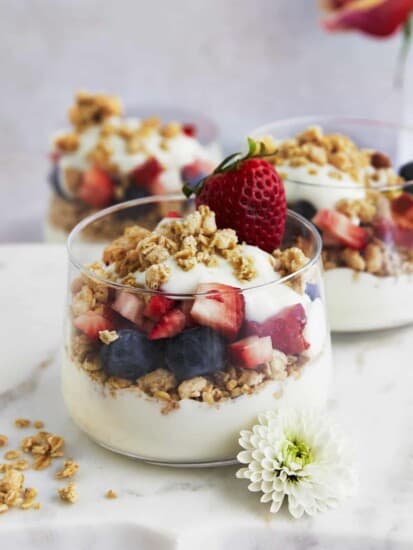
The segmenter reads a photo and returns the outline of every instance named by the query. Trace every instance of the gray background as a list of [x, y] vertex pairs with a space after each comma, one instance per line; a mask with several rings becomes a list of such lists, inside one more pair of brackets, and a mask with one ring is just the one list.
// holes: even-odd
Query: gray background
[[[47, 164], [45, 159], [50, 132], [61, 126], [74, 91], [79, 88], [107, 91], [121, 95], [127, 105], [157, 105], [182, 106], [203, 112], [219, 123], [225, 148], [239, 147], [240, 139], [253, 127], [276, 118], [313, 113], [350, 114], [410, 122], [413, 118], [413, 109], [408, 100], [411, 85], [407, 78], [404, 95], [393, 86], [400, 39], [377, 41], [353, 34], [327, 35], [319, 28], [316, 0], [151, 0], [126, 0], [114, 2], [91, 0], [0, 0], [0, 65], [1, 75], [0, 130], [1, 240], [35, 240], [41, 237], [40, 222], [46, 199], [45, 173]], [[412, 55], [409, 59], [406, 74], [412, 73]]]

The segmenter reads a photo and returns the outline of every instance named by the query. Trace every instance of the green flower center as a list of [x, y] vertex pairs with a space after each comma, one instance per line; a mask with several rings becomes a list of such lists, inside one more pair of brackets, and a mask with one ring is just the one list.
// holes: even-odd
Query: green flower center
[[291, 439], [287, 439], [283, 445], [282, 452], [283, 462], [288, 466], [292, 466], [293, 464], [297, 467], [304, 468], [305, 466], [313, 461], [313, 456], [312, 449], [303, 441], [292, 438]]

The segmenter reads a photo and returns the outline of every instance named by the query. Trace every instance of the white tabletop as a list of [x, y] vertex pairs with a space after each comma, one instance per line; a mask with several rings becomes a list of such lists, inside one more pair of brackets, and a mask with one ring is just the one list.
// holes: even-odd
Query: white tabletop
[[[68, 416], [61, 398], [59, 383], [59, 343], [66, 277], [65, 251], [63, 247], [42, 245], [0, 246], [0, 326], [2, 353], [0, 376], [0, 432], [9, 435], [12, 449], [26, 433], [12, 426], [16, 416], [45, 420], [47, 430], [65, 437], [68, 456], [73, 456], [80, 466], [77, 476], [79, 499], [75, 505], [64, 505], [55, 495], [59, 483], [53, 479], [57, 465], [43, 472], [26, 471], [27, 485], [37, 487], [42, 509], [28, 511], [12, 510], [0, 517], [1, 548], [27, 548], [42, 550], [140, 548], [151, 550], [258, 549], [263, 550], [318, 549], [405, 549], [413, 547], [413, 525], [410, 518], [413, 504], [413, 372], [410, 352], [413, 328], [334, 338], [335, 362], [335, 383], [330, 409], [353, 443], [360, 482], [359, 495], [347, 501], [338, 509], [313, 519], [291, 520], [283, 513], [272, 517], [254, 494], [247, 492], [245, 481], [234, 479], [235, 468], [200, 470], [176, 470], [141, 464], [101, 449], [91, 442], [77, 429]], [[107, 489], [112, 489], [119, 495], [117, 500], [104, 499]]]

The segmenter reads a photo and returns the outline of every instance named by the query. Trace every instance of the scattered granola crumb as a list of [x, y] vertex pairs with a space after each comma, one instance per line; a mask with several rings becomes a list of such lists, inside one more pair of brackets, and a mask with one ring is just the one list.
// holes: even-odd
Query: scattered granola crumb
[[31, 422], [29, 419], [23, 418], [17, 418], [15, 421], [15, 426], [19, 428], [26, 428], [30, 426], [31, 426]]
[[59, 498], [64, 502], [70, 503], [72, 504], [76, 502], [78, 498], [77, 490], [76, 488], [76, 484], [73, 482], [69, 482], [68, 485], [62, 488], [58, 489], [57, 493], [58, 493]]
[[110, 489], [110, 491], [109, 489], [105, 495], [105, 497], [108, 499], [114, 499], [118, 498], [118, 497], [117, 493]]
[[30, 465], [28, 461], [24, 459], [20, 459], [22, 460], [18, 460], [12, 464], [12, 467], [17, 470], [19, 470], [19, 471], [28, 469]]
[[6, 446], [8, 443], [8, 437], [6, 435], [0, 434], [0, 448]]
[[34, 421], [33, 425], [36, 429], [40, 430], [40, 429], [44, 428], [44, 422], [39, 420], [35, 420], [37, 421]]
[[108, 345], [115, 341], [119, 338], [117, 331], [113, 330], [114, 331], [105, 330], [99, 332], [99, 338], [101, 342]]
[[79, 468], [79, 465], [75, 462], [71, 460], [66, 460], [63, 467], [56, 473], [56, 479], [64, 479], [71, 478], [75, 475]]
[[20, 457], [21, 455], [21, 451], [17, 450], [9, 450], [4, 454], [4, 458], [7, 460], [14, 460]]

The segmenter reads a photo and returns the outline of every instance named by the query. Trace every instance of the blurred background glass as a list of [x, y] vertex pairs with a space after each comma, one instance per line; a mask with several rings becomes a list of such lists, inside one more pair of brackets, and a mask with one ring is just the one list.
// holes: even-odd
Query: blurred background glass
[[269, 120], [314, 113], [362, 116], [407, 123], [413, 121], [413, 103], [408, 94], [413, 76], [412, 57], [408, 58], [404, 90], [393, 86], [400, 46], [400, 35], [385, 41], [378, 41], [355, 33], [327, 34], [319, 25], [320, 13], [316, 0], [262, 0], [258, 4], [245, 0], [210, 0], [206, 2], [183, 0], [145, 2], [141, 0], [104, 3], [94, 0], [12, 2], [7, 0], [2, 5], [0, 28], [0, 62], [2, 77], [2, 100], [0, 104], [0, 178], [1, 192], [0, 241], [36, 241], [42, 238], [41, 226], [48, 190], [44, 180], [48, 165], [46, 157], [50, 134], [60, 127], [76, 90], [106, 91], [120, 96], [125, 105], [186, 109], [203, 114], [218, 124], [225, 150], [238, 149], [242, 138], [248, 130]]

